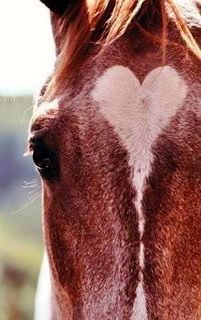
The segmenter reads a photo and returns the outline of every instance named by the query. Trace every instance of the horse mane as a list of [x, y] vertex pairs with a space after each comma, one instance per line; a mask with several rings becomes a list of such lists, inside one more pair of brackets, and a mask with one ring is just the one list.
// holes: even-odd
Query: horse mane
[[[58, 95], [64, 81], [71, 81], [80, 64], [87, 55], [91, 48], [98, 47], [99, 51], [119, 38], [127, 31], [130, 26], [139, 30], [152, 40], [161, 44], [162, 52], [162, 60], [164, 64], [166, 49], [168, 43], [167, 30], [169, 22], [173, 21], [179, 33], [184, 46], [199, 59], [201, 59], [201, 50], [192, 33], [191, 27], [201, 27], [201, 19], [196, 1], [192, 0], [183, 1], [179, 0], [86, 0], [72, 1], [72, 2], [65, 14], [59, 19], [57, 34], [55, 38], [62, 39], [57, 45], [57, 50], [58, 56], [53, 75], [46, 88], [44, 99], [52, 100], [57, 95]], [[151, 20], [153, 25], [154, 21], [160, 21], [162, 33], [158, 36], [150, 31]]]

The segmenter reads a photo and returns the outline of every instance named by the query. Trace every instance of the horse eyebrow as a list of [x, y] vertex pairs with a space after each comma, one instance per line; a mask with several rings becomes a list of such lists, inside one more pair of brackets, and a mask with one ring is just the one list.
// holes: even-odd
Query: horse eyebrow
[[53, 99], [55, 100], [48, 102], [50, 101], [40, 101], [40, 96], [37, 103], [33, 106], [33, 119], [39, 117], [52, 117], [58, 112], [59, 108], [59, 104], [58, 99]]
[[32, 155], [32, 152], [34, 148], [34, 145], [41, 139], [47, 135], [45, 134], [51, 134], [56, 121], [57, 116], [57, 112], [51, 109], [47, 111], [49, 112], [39, 114], [37, 113], [33, 115], [31, 120], [30, 123], [29, 130], [28, 145], [23, 156], [28, 156]]
[[43, 145], [42, 140], [43, 142], [43, 138], [45, 138], [47, 133], [51, 133], [51, 130], [46, 127], [45, 129], [30, 131], [28, 139], [28, 144], [26, 149], [23, 155], [24, 157], [28, 156], [32, 156], [33, 154], [34, 148], [40, 145], [41, 146]]
[[53, 127], [55, 122], [58, 117], [59, 109], [59, 104], [57, 100], [55, 99], [54, 101], [50, 102], [44, 102], [38, 105], [39, 104], [34, 105], [33, 115], [30, 122], [29, 128], [29, 132], [33, 132], [38, 133], [38, 135], [43, 132], [48, 132]]

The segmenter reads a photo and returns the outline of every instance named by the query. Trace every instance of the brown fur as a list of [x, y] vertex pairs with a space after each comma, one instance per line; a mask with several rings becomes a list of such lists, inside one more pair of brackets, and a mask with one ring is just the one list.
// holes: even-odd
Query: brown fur
[[[97, 52], [95, 48], [83, 58], [71, 82], [66, 81], [68, 75], [62, 71], [60, 93], [59, 108], [39, 116], [35, 115], [31, 128], [32, 135], [41, 135], [45, 140], [45, 144], [57, 152], [59, 159], [60, 174], [58, 179], [52, 182], [43, 180], [43, 191], [44, 207], [43, 214], [45, 243], [48, 253], [52, 276], [52, 287], [54, 298], [52, 306], [56, 313], [54, 320], [130, 320], [138, 281], [139, 264], [138, 259], [140, 237], [138, 229], [138, 219], [134, 203], [136, 192], [132, 185], [132, 173], [128, 163], [129, 155], [121, 143], [112, 126], [105, 120], [92, 100], [90, 94], [98, 77], [108, 68], [115, 65], [124, 65], [134, 72], [141, 82], [151, 70], [161, 65], [161, 44], [157, 41], [153, 42], [147, 35], [142, 36], [141, 30], [130, 28], [124, 35]], [[200, 61], [187, 52], [186, 48], [174, 45], [179, 41], [179, 34], [172, 22], [167, 30], [170, 43], [166, 49], [166, 63], [176, 69], [188, 83], [190, 90], [184, 106], [159, 138], [153, 147], [154, 161], [151, 175], [146, 182], [146, 188], [143, 200], [143, 208], [146, 219], [144, 238], [145, 250], [145, 261], [144, 278], [147, 303], [148, 320], [199, 320], [201, 315], [201, 272], [200, 165], [200, 115], [199, 106], [201, 98]], [[157, 25], [150, 24], [149, 34], [164, 34], [160, 18]], [[62, 36], [55, 30], [58, 53], [62, 50]], [[146, 27], [147, 12], [143, 20]], [[61, 62], [62, 52], [57, 65]], [[198, 28], [195, 34], [201, 34]], [[77, 29], [76, 20], [73, 28]], [[113, 6], [108, 12], [113, 12]]]
[[[179, 116], [157, 144], [154, 151], [156, 158], [154, 170], [148, 182], [144, 203], [144, 209], [146, 213], [146, 222], [144, 242], [146, 249], [146, 259], [148, 262], [144, 271], [150, 319], [162, 319], [167, 320], [178, 319], [199, 320], [201, 315], [201, 294], [200, 257], [201, 232], [199, 210], [200, 212], [200, 198], [201, 192], [199, 179], [201, 166], [199, 155], [201, 151], [200, 142], [198, 135], [199, 129], [198, 121], [191, 111], [187, 111]], [[157, 299], [157, 306], [153, 304]]]
[[[52, 14], [53, 30], [56, 39], [57, 47], [57, 52], [59, 55], [54, 74], [46, 90], [45, 99], [52, 100], [59, 93], [64, 81], [70, 81], [72, 80], [80, 65], [90, 53], [91, 49], [95, 47], [100, 51], [102, 47], [107, 46], [125, 34], [130, 25], [134, 29], [138, 28], [145, 33], [152, 39], [161, 43], [163, 53], [162, 58], [163, 64], [165, 61], [165, 54], [168, 41], [168, 32], [167, 28], [170, 21], [166, 11], [166, 5], [169, 5], [174, 14], [174, 21], [179, 31], [181, 37], [186, 45], [195, 56], [201, 59], [201, 51], [189, 28], [187, 23], [181, 13], [179, 8], [173, 0], [166, 0], [166, 3], [162, 0], [131, 0], [127, 1], [121, 0], [112, 1], [108, 0], [99, 0], [97, 1], [90, 0], [86, 1], [80, 1], [69, 5], [65, 15], [61, 17], [54, 13]], [[160, 36], [150, 33], [151, 29], [151, 25], [157, 25], [159, 20], [163, 28]]]

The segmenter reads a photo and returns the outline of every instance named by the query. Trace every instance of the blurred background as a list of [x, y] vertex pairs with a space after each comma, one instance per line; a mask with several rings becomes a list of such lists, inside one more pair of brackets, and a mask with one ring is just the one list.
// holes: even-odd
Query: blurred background
[[0, 2], [0, 130], [0, 320], [26, 320], [33, 319], [34, 298], [42, 256], [41, 213], [40, 181], [32, 163], [31, 159], [22, 156], [26, 149], [28, 125], [32, 113], [33, 95], [37, 93], [41, 85], [51, 71], [54, 61], [54, 47], [51, 32], [48, 10], [37, 0], [8, 0]]

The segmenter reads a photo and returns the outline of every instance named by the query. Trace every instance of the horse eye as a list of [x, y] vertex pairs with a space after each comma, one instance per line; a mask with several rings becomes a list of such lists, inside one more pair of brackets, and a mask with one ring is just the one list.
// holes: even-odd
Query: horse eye
[[33, 154], [33, 160], [36, 166], [39, 171], [44, 170], [50, 170], [51, 168], [51, 159], [47, 157], [46, 156], [43, 152], [39, 151], [34, 151]]
[[57, 153], [54, 151], [49, 149], [43, 142], [39, 141], [34, 141], [34, 144], [33, 141], [31, 145], [31, 149], [33, 152], [33, 160], [42, 178], [49, 180], [54, 180], [58, 177], [59, 171], [58, 164], [58, 160]]

